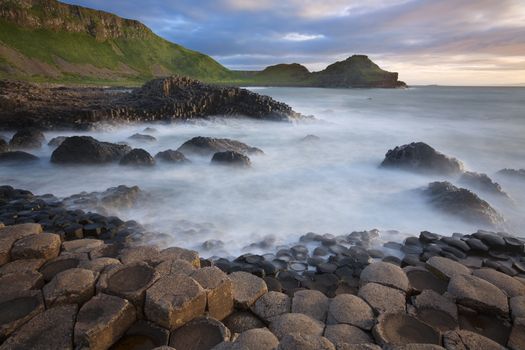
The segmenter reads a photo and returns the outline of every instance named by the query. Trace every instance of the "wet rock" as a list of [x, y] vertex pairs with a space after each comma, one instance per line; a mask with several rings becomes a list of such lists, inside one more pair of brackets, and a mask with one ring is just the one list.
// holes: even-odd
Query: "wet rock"
[[12, 336], [5, 341], [0, 347], [1, 350], [14, 349], [31, 349], [54, 350], [56, 349], [73, 350], [73, 331], [77, 309], [77, 305], [66, 305], [64, 306], [51, 308], [35, 316], [25, 324]]
[[439, 240], [454, 248], [461, 250], [462, 252], [466, 252], [470, 251], [470, 246], [464, 241], [460, 239], [452, 237], [443, 237]]
[[430, 258], [426, 263], [426, 267], [437, 276], [442, 279], [447, 280], [451, 278], [456, 275], [471, 275], [471, 270], [465, 266], [448, 258], [435, 256]]
[[335, 346], [326, 338], [318, 335], [305, 334], [297, 333], [292, 333], [294, 334], [289, 334], [283, 337], [280, 342], [276, 350], [336, 350]]
[[520, 318], [525, 318], [525, 296], [515, 296], [517, 297], [512, 297], [509, 302], [512, 316], [513, 319]]
[[161, 278], [151, 287], [146, 292], [144, 311], [147, 318], [151, 321], [171, 330], [175, 329], [181, 326], [195, 318], [204, 314], [206, 306], [206, 296], [205, 292], [199, 284], [191, 278], [181, 274], [175, 274], [166, 276]]
[[489, 249], [482, 241], [476, 238], [470, 238], [466, 240], [466, 242], [473, 251], [478, 251], [487, 252]]
[[150, 135], [136, 133], [131, 136], [127, 138], [134, 141], [149, 142], [154, 142], [158, 140], [154, 137]]
[[440, 333], [431, 327], [410, 316], [403, 313], [386, 313], [378, 317], [378, 324], [374, 327], [373, 332], [374, 337], [377, 343], [384, 346], [388, 344], [395, 345], [402, 345], [412, 343], [432, 344], [441, 345], [441, 338]]
[[294, 333], [298, 333], [303, 335], [322, 336], [324, 329], [324, 324], [321, 322], [313, 319], [307, 315], [294, 313], [287, 313], [274, 318], [270, 324], [269, 329], [280, 339], [287, 335]]
[[8, 152], [0, 153], [0, 163], [20, 163], [31, 162], [39, 160], [39, 158], [38, 157], [26, 152], [20, 151], [10, 151]]
[[232, 313], [234, 305], [232, 282], [226, 274], [216, 267], [205, 267], [194, 271], [190, 276], [199, 283], [206, 292], [207, 304], [207, 310], [210, 316], [218, 320], [222, 320]]
[[40, 289], [44, 284], [44, 278], [39, 272], [31, 271], [30, 272], [18, 273], [12, 273], [4, 275], [0, 278], [0, 286], [2, 286], [1, 293], [8, 293], [21, 291], [25, 291], [33, 289]]
[[41, 131], [31, 128], [21, 130], [17, 131], [10, 140], [9, 145], [11, 149], [23, 149], [40, 148], [45, 140], [45, 136]]
[[244, 332], [240, 334], [238, 338], [233, 342], [231, 350], [272, 350], [276, 349], [279, 344], [279, 340], [268, 329], [264, 328], [257, 329], [252, 329]]
[[509, 198], [508, 194], [504, 192], [500, 185], [489, 178], [487, 174], [482, 173], [470, 172], [464, 172], [459, 179], [459, 183], [476, 190], [482, 191], [490, 194], [504, 197]]
[[8, 152], [9, 150], [9, 145], [1, 136], [0, 138], [0, 153]]
[[455, 330], [444, 333], [443, 338], [443, 343], [446, 349], [451, 350], [467, 350], [471, 349], [488, 350], [504, 350], [505, 348], [497, 343], [479, 334], [464, 330]]
[[365, 330], [371, 330], [375, 323], [375, 319], [373, 310], [362, 298], [349, 294], [342, 294], [337, 296], [331, 301], [328, 313], [327, 324], [347, 324], [358, 327]]
[[525, 169], [510, 169], [506, 168], [501, 170], [497, 172], [497, 175], [503, 176], [519, 180], [525, 180]]
[[268, 322], [274, 317], [290, 312], [291, 308], [291, 300], [289, 296], [283, 293], [272, 291], [270, 291], [259, 298], [251, 308], [252, 312], [254, 313], [262, 319]]
[[490, 204], [479, 197], [474, 193], [466, 189], [457, 187], [446, 181], [444, 182], [436, 182], [430, 183], [423, 193], [428, 199], [431, 205], [444, 212], [458, 217], [466, 221], [491, 227], [498, 225], [503, 223], [504, 219]]
[[25, 291], [9, 293], [2, 292], [0, 295], [0, 343], [4, 341], [7, 337], [22, 325], [38, 314], [44, 311], [45, 307], [41, 292], [34, 290], [29, 291]]
[[372, 282], [399, 289], [405, 292], [407, 292], [409, 288], [409, 281], [404, 271], [399, 267], [392, 264], [387, 263], [383, 262], [378, 262], [369, 265], [363, 269], [360, 276], [360, 280], [362, 284]]
[[223, 322], [229, 328], [232, 333], [242, 333], [248, 330], [253, 329], [266, 327], [264, 323], [252, 313], [247, 311], [236, 311], [225, 319]]
[[49, 260], [57, 256], [60, 250], [61, 242], [59, 235], [48, 233], [42, 233], [24, 237], [15, 242], [11, 250], [11, 260], [24, 259], [40, 259]]
[[426, 231], [422, 231], [420, 234], [419, 239], [421, 242], [426, 243], [431, 243], [436, 242], [440, 239], [440, 235]]
[[242, 309], [247, 309], [254, 304], [256, 300], [268, 291], [266, 284], [263, 279], [246, 272], [235, 272], [229, 275], [229, 277], [233, 283], [233, 293], [235, 305]]
[[127, 166], [151, 166], [155, 165], [155, 159], [146, 151], [143, 149], [137, 148], [132, 150], [121, 158], [119, 164]]
[[190, 161], [186, 158], [182, 152], [177, 151], [169, 149], [169, 150], [158, 152], [155, 156], [156, 161], [160, 161], [168, 163], [175, 163], [180, 164], [189, 163]]
[[44, 286], [43, 291], [47, 308], [65, 304], [76, 304], [81, 305], [90, 299], [94, 295], [95, 289], [95, 274], [89, 270], [77, 268], [66, 270], [57, 274], [49, 283]]
[[42, 273], [46, 281], [51, 281], [55, 275], [61, 272], [66, 270], [71, 269], [78, 267], [81, 261], [88, 259], [85, 253], [74, 253], [70, 254], [63, 254], [49, 261], [40, 269], [40, 273]]
[[177, 150], [185, 154], [197, 154], [203, 156], [208, 156], [218, 152], [223, 152], [230, 151], [246, 155], [255, 154], [263, 154], [263, 151], [255, 147], [252, 147], [239, 141], [228, 139], [205, 137], [196, 137], [187, 141]]
[[463, 171], [463, 164], [455, 158], [451, 158], [437, 151], [430, 146], [422, 142], [418, 142], [396, 147], [388, 151], [381, 165], [384, 167], [394, 167], [418, 172], [442, 174], [446, 175], [460, 173]]
[[406, 302], [405, 294], [401, 291], [397, 289], [388, 287], [374, 283], [368, 283], [359, 289], [358, 296], [366, 301], [377, 314], [386, 313], [405, 312], [406, 310], [405, 304]]
[[7, 274], [16, 273], [37, 272], [40, 268], [46, 261], [43, 259], [25, 259], [13, 261], [4, 265], [0, 267], [0, 277]]
[[200, 317], [193, 320], [171, 333], [169, 345], [176, 349], [199, 350], [207, 350], [224, 341], [229, 341], [231, 335], [229, 330], [219, 321], [210, 317]]
[[307, 315], [313, 318], [322, 322], [325, 322], [328, 312], [328, 308], [330, 304], [330, 300], [322, 293], [318, 291], [314, 290], [302, 290], [296, 292], [293, 297], [291, 309], [292, 313], [299, 313]]
[[490, 248], [499, 249], [505, 249], [506, 245], [504, 238], [497, 235], [493, 233], [485, 231], [479, 231], [473, 234], [474, 237], [479, 239]]
[[61, 145], [67, 138], [66, 136], [58, 136], [53, 138], [48, 142], [48, 146], [52, 147], [56, 147], [55, 148]]
[[503, 273], [497, 271], [493, 269], [484, 268], [473, 271], [473, 275], [483, 279], [491, 283], [502, 290], [509, 298], [515, 297], [516, 296], [525, 295], [525, 285], [521, 283], [515, 279]]
[[325, 337], [338, 347], [343, 344], [352, 344], [373, 343], [373, 339], [369, 334], [358, 328], [347, 324], [336, 324], [326, 326], [324, 333]]
[[456, 275], [451, 278], [448, 287], [448, 293], [455, 298], [457, 303], [481, 312], [493, 312], [503, 316], [508, 315], [509, 310], [508, 306], [507, 297], [504, 292], [492, 284], [480, 278], [469, 275]]
[[51, 162], [64, 164], [68, 163], [75, 164], [92, 164], [114, 162], [120, 160], [123, 156], [131, 151], [130, 147], [125, 145], [121, 145], [98, 141], [92, 137], [86, 136], [72, 136], [63, 141], [61, 145], [51, 154]]
[[129, 328], [121, 339], [110, 348], [113, 350], [121, 350], [132, 349], [136, 350], [141, 349], [152, 349], [156, 346], [156, 349], [165, 348], [165, 350], [174, 349], [167, 346], [169, 338], [169, 331], [150, 322], [143, 320], [139, 320]]
[[222, 152], [218, 152], [214, 154], [211, 160], [212, 164], [231, 165], [241, 167], [251, 167], [251, 163], [250, 158], [243, 154], [231, 151], [226, 151]]
[[76, 322], [74, 332], [74, 341], [77, 349], [90, 349], [94, 350], [101, 349], [106, 349], [116, 342], [135, 321], [136, 317], [134, 307], [127, 300], [114, 296], [107, 295], [100, 293], [82, 306], [79, 311]]
[[507, 346], [513, 350], [525, 349], [525, 318], [519, 318], [515, 319], [509, 339]]

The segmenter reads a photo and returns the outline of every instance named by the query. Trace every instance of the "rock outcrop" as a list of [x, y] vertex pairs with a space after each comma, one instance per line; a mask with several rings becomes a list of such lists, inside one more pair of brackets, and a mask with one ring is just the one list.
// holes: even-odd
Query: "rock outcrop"
[[125, 155], [131, 151], [130, 146], [114, 144], [106, 142], [101, 142], [89, 136], [72, 136], [63, 141], [58, 148], [53, 151], [50, 162], [64, 164], [98, 164], [118, 161]]
[[195, 137], [187, 141], [177, 149], [178, 151], [184, 154], [195, 154], [203, 156], [209, 156], [215, 153], [229, 151], [247, 155], [258, 154], [263, 154], [263, 151], [258, 148], [250, 146], [242, 142], [230, 139], [218, 138], [204, 137], [198, 136], [200, 137]]
[[226, 151], [224, 152], [218, 152], [213, 155], [211, 162], [212, 164], [223, 165], [227, 165], [247, 168], [251, 167], [251, 163], [250, 158], [243, 154], [232, 151]]

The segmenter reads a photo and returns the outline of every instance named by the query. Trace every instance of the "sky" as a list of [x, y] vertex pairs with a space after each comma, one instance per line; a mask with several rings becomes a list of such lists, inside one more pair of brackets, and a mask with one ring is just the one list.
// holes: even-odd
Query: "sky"
[[386, 70], [399, 72], [400, 79], [412, 85], [430, 84], [451, 85], [525, 85], [525, 0], [147, 0], [66, 0], [65, 2], [108, 11], [127, 18], [138, 19], [160, 36], [184, 46], [208, 54], [230, 69], [257, 70], [276, 63], [301, 63], [313, 71], [322, 70], [329, 64], [355, 54], [365, 54]]

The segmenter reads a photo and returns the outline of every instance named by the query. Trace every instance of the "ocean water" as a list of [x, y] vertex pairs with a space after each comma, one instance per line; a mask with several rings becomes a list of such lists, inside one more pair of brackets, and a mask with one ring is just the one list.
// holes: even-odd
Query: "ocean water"
[[[382, 232], [377, 244], [387, 240], [402, 241], [407, 235], [417, 235], [424, 230], [450, 235], [454, 232], [471, 233], [483, 226], [440, 213], [429, 206], [418, 191], [432, 181], [457, 179], [379, 168], [386, 152], [395, 146], [417, 141], [424, 141], [440, 151], [463, 161], [468, 170], [486, 173], [499, 182], [513, 200], [508, 202], [478, 191], [478, 195], [500, 211], [507, 220], [506, 230], [518, 235], [525, 235], [525, 183], [495, 176], [495, 172], [503, 168], [525, 168], [525, 88], [414, 87], [406, 90], [285, 88], [251, 88], [256, 92], [269, 95], [292, 106], [295, 110], [318, 119], [313, 122], [292, 124], [238, 119], [217, 119], [190, 124], [154, 125], [141, 124], [85, 133], [100, 140], [113, 142], [126, 141], [132, 146], [144, 148], [152, 154], [165, 149], [176, 149], [185, 141], [196, 136], [232, 138], [262, 149], [266, 155], [252, 156], [253, 168], [245, 170], [211, 166], [209, 158], [190, 157], [192, 164], [185, 166], [158, 164], [154, 168], [136, 169], [117, 165], [93, 166], [59, 166], [48, 163], [52, 148], [46, 146], [34, 153], [43, 159], [32, 165], [0, 167], [0, 183], [30, 190], [37, 194], [52, 193], [58, 196], [67, 196], [83, 191], [101, 191], [116, 185], [137, 185], [151, 197], [135, 208], [116, 213], [124, 218], [137, 220], [149, 229], [167, 234], [169, 238], [161, 244], [181, 246], [199, 250], [204, 255], [236, 256], [248, 245], [271, 236], [277, 245], [294, 243], [306, 232], [345, 234], [360, 230], [378, 229]], [[156, 128], [156, 143], [132, 142], [126, 138], [148, 126]], [[211, 239], [223, 240], [224, 248], [203, 251], [202, 243]], [[318, 142], [303, 142], [302, 138], [310, 134], [320, 137]], [[73, 132], [48, 132], [47, 139], [60, 135], [73, 135]], [[398, 230], [396, 235], [387, 230]]]

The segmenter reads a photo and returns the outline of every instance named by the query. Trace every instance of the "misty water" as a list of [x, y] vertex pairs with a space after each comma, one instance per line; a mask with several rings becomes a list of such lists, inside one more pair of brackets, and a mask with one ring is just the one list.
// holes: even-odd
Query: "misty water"
[[[211, 166], [209, 158], [190, 157], [192, 164], [183, 166], [158, 163], [154, 168], [130, 168], [117, 165], [95, 166], [60, 166], [48, 163], [52, 148], [47, 146], [33, 153], [42, 158], [36, 164], [0, 167], [0, 182], [41, 194], [50, 193], [62, 197], [85, 191], [101, 191], [116, 185], [137, 185], [151, 197], [135, 208], [117, 213], [123, 218], [136, 220], [151, 230], [167, 233], [170, 238], [162, 244], [181, 246], [199, 250], [205, 256], [216, 254], [228, 256], [242, 254], [244, 246], [274, 236], [276, 245], [295, 242], [306, 232], [345, 234], [359, 230], [379, 229], [382, 235], [376, 244], [389, 240], [402, 241], [407, 235], [417, 235], [424, 230], [450, 235], [454, 232], [471, 233], [482, 227], [441, 213], [429, 206], [417, 190], [445, 177], [413, 174], [408, 172], [382, 169], [379, 165], [388, 149], [415, 141], [424, 141], [440, 151], [463, 161], [469, 170], [486, 173], [501, 184], [514, 202], [505, 202], [480, 191], [476, 192], [503, 214], [507, 221], [507, 230], [520, 235], [525, 223], [525, 184], [496, 176], [495, 172], [503, 168], [525, 168], [525, 88], [417, 87], [403, 90], [361, 89], [259, 88], [253, 90], [289, 104], [297, 111], [318, 118], [315, 122], [293, 124], [236, 119], [219, 119], [188, 124], [126, 126], [81, 134], [112, 142], [127, 141], [131, 146], [143, 148], [153, 154], [166, 149], [176, 149], [185, 141], [196, 136], [232, 138], [262, 149], [266, 155], [251, 156], [253, 168], [245, 169]], [[157, 128], [155, 144], [126, 140], [130, 136], [148, 126]], [[223, 240], [225, 248], [204, 252], [200, 245], [210, 239]], [[312, 133], [321, 139], [316, 142], [301, 142], [302, 138]], [[46, 138], [77, 133], [47, 132]]]

